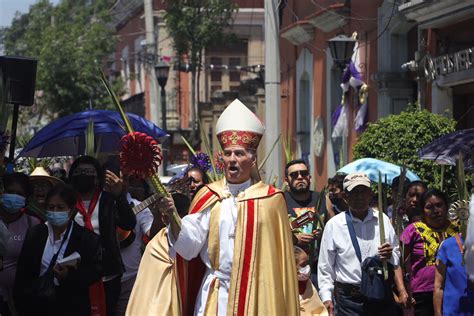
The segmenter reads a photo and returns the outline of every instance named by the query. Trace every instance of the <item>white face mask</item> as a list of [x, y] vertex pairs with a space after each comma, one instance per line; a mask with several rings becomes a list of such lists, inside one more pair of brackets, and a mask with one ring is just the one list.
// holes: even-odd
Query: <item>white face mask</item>
[[311, 269], [309, 265], [305, 265], [305, 266], [298, 268], [298, 272], [297, 277], [298, 281], [307, 281], [310, 277], [311, 273]]

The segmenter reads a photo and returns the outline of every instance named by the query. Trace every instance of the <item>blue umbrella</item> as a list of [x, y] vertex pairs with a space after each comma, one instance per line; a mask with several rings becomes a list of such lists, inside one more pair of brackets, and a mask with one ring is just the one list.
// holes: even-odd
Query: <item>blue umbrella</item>
[[[117, 152], [119, 148], [119, 142], [121, 137], [127, 132], [121, 127], [125, 125], [119, 113], [115, 111], [105, 110], [91, 110], [73, 114], [56, 120], [46, 126], [35, 135], [23, 149], [19, 155], [21, 157], [43, 157], [66, 156], [72, 156], [84, 154], [85, 148], [85, 136], [87, 127], [90, 119], [94, 122], [94, 128], [95, 138], [100, 140], [100, 146], [99, 150], [102, 152]], [[143, 132], [157, 140], [169, 135], [151, 122], [135, 114], [126, 113], [135, 131]]]
[[[385, 181], [385, 177], [386, 175], [388, 184], [391, 184], [394, 178], [400, 175], [400, 166], [373, 158], [362, 158], [348, 164], [337, 171], [339, 173], [365, 172], [371, 181], [378, 182], [379, 174], [379, 170], [382, 175], [382, 181]], [[413, 172], [407, 169], [406, 177], [411, 181], [416, 181], [421, 179]]]

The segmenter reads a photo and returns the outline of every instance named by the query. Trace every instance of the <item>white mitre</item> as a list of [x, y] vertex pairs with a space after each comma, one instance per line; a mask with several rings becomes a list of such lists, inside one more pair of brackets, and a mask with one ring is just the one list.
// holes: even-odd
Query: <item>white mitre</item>
[[234, 145], [239, 145], [249, 149], [256, 150], [263, 135], [265, 128], [260, 119], [239, 100], [235, 99], [232, 103], [228, 105], [219, 118], [216, 124], [216, 135], [223, 149], [224, 148]]

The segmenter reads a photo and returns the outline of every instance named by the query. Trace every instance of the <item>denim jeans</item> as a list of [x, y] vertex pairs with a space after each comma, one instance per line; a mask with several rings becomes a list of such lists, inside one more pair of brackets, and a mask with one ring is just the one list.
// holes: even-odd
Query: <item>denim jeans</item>
[[335, 307], [335, 315], [338, 316], [378, 316], [376, 315], [391, 316], [396, 315], [395, 304], [394, 302], [389, 300], [385, 302], [374, 302], [368, 301], [362, 296], [358, 290], [354, 289], [350, 290], [341, 288], [336, 285], [335, 290], [335, 298], [336, 302]]

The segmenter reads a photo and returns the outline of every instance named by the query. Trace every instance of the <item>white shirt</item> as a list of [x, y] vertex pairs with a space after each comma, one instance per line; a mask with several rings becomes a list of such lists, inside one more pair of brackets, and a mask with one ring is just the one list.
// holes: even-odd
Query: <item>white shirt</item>
[[[359, 285], [361, 281], [361, 263], [357, 257], [356, 253], [351, 240], [346, 220], [345, 212], [338, 214], [329, 220], [324, 230], [321, 242], [321, 246], [318, 265], [318, 284], [320, 288], [320, 297], [323, 302], [331, 300], [335, 282]], [[354, 228], [359, 246], [361, 251], [362, 262], [368, 257], [377, 255], [380, 244], [380, 238], [378, 220], [378, 212], [370, 208], [368, 214], [363, 221], [352, 216]], [[399, 261], [400, 255], [397, 237], [388, 217], [384, 213], [385, 240], [392, 245], [393, 249], [392, 258], [388, 261], [395, 266], [399, 266]]]
[[[54, 240], [54, 234], [52, 226], [49, 222], [44, 223], [48, 228], [48, 237], [46, 241], [41, 262], [40, 273], [40, 277], [46, 272], [53, 257], [58, 251], [63, 239], [67, 229], [61, 234], [59, 240]], [[71, 233], [72, 233], [73, 227], [71, 227], [64, 243], [60, 250], [58, 255], [57, 260], [64, 258], [64, 252], [67, 247]], [[57, 286], [59, 284], [55, 277], [54, 281]]]
[[[137, 275], [138, 270], [140, 263], [142, 255], [141, 247], [143, 244], [143, 237], [150, 229], [152, 225], [154, 217], [148, 207], [142, 211], [136, 214], [137, 223], [134, 229], [135, 234], [135, 238], [133, 242], [127, 247], [121, 249], [122, 260], [125, 267], [125, 271], [122, 276], [121, 279], [122, 282], [126, 281], [132, 278]], [[136, 206], [142, 202], [132, 198], [127, 192], [127, 199], [129, 203], [134, 203], [132, 204]]]
[[211, 283], [217, 277], [220, 281], [220, 286], [218, 296], [218, 316], [225, 316], [227, 311], [228, 294], [230, 285], [234, 248], [234, 239], [229, 236], [235, 233], [238, 211], [235, 201], [235, 197], [240, 192], [248, 188], [251, 184], [250, 180], [240, 184], [228, 184], [229, 190], [232, 196], [221, 201], [221, 207], [219, 229], [220, 244], [219, 265], [219, 271], [212, 270], [207, 248], [210, 219], [210, 208], [198, 213], [185, 216], [182, 221], [182, 227], [177, 240], [173, 245], [172, 234], [169, 234], [170, 243], [173, 249], [185, 259], [189, 260], [199, 255], [206, 267], [206, 271], [196, 303], [194, 315], [204, 315], [207, 300]]

